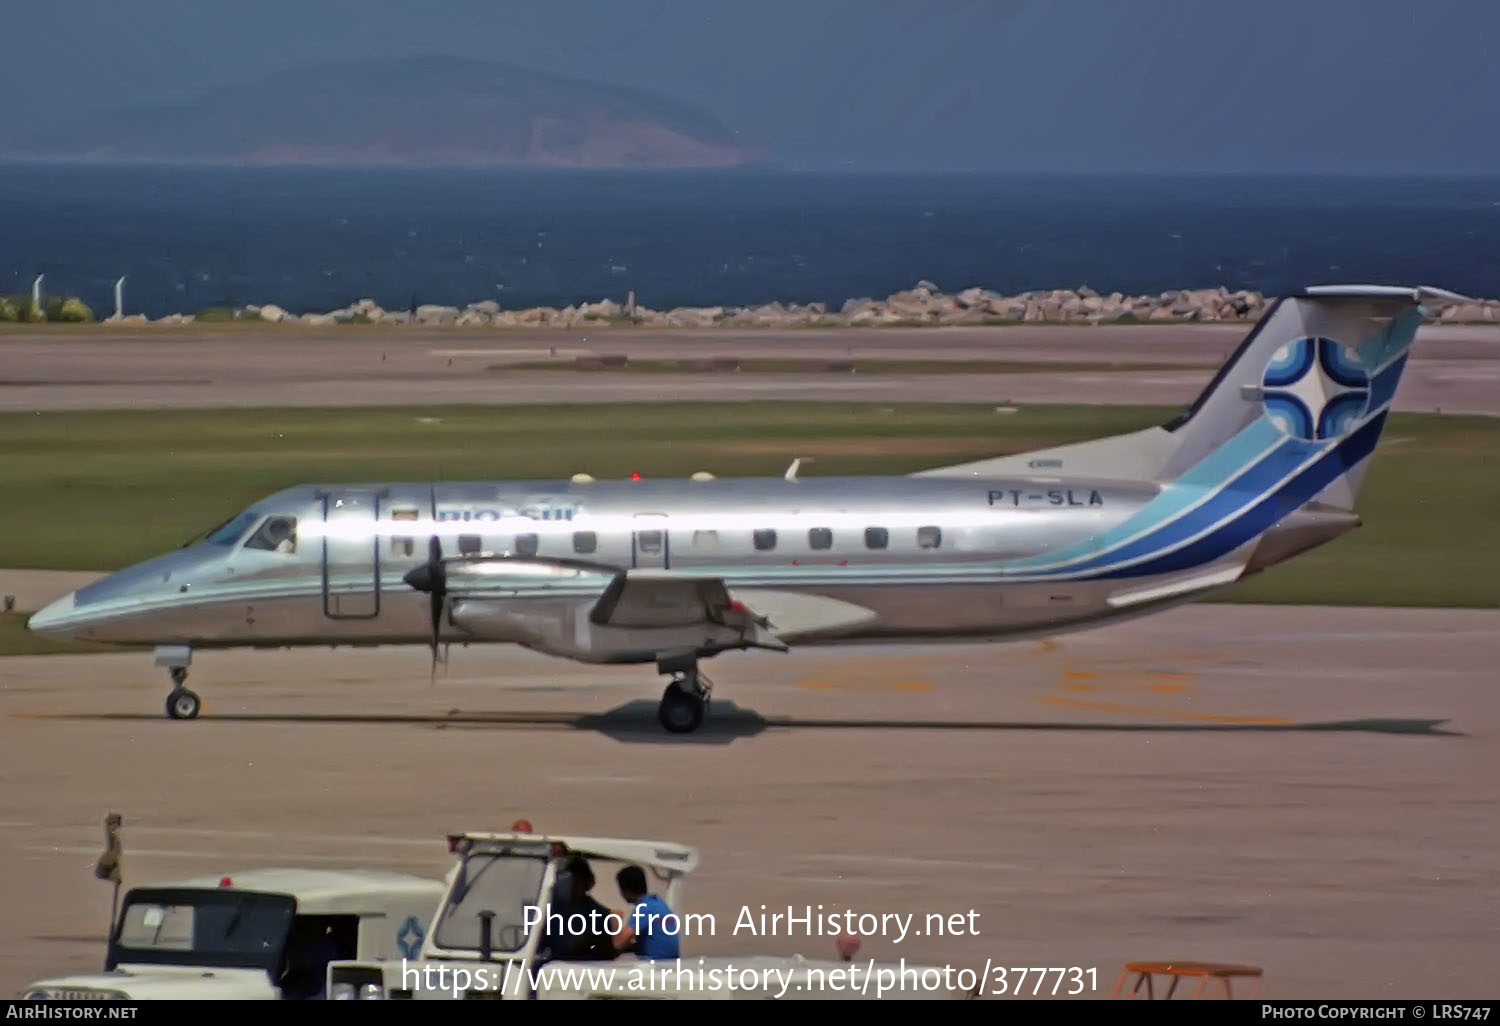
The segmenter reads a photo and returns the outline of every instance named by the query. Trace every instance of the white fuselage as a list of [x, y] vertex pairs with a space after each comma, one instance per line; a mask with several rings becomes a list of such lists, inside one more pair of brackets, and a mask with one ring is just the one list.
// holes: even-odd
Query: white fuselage
[[[1111, 596], [1158, 581], [1191, 577], [1220, 557], [1259, 543], [1260, 536], [1226, 536], [1215, 546], [1118, 548], [1119, 558], [1090, 558], [1117, 529], [1162, 492], [1155, 483], [1064, 479], [942, 480], [898, 477], [416, 484], [305, 486], [273, 494], [197, 544], [110, 576], [38, 614], [31, 628], [60, 636], [110, 643], [213, 647], [428, 643], [431, 633], [428, 598], [402, 579], [427, 559], [430, 539], [436, 535], [446, 556], [485, 553], [577, 560], [628, 570], [656, 569], [719, 579], [752, 606], [758, 593], [793, 593], [844, 602], [871, 615], [798, 632], [799, 644], [884, 639], [1003, 637], [1090, 623], [1134, 609], [1111, 603]], [[582, 614], [601, 594], [598, 575], [539, 571], [521, 561], [487, 575], [481, 595], [471, 591], [441, 624], [443, 642], [512, 642], [592, 662], [636, 660], [573, 643], [565, 620]], [[280, 552], [267, 541], [268, 517], [294, 521]], [[1353, 526], [1341, 521], [1317, 532], [1319, 543]], [[540, 621], [556, 624], [551, 631], [527, 627]]]

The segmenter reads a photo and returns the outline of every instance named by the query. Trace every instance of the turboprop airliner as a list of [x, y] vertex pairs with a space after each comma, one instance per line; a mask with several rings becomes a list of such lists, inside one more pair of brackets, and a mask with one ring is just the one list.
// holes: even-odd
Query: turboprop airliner
[[659, 721], [668, 732], [694, 732], [704, 720], [712, 687], [700, 664], [729, 651], [847, 643], [1025, 638], [1061, 634], [1194, 601], [1341, 536], [1362, 523], [1355, 504], [1429, 298], [1460, 299], [1436, 288], [1355, 285], [1312, 287], [1274, 302], [1192, 405], [1167, 424], [1099, 440], [887, 477], [805, 477], [796, 461], [782, 477], [596, 480], [583, 474], [553, 481], [309, 484], [273, 493], [183, 548], [106, 577], [42, 609], [28, 621], [31, 631], [63, 639], [150, 646], [173, 683], [165, 707], [172, 719], [194, 719], [201, 703], [184, 685], [194, 651], [220, 648], [424, 644], [437, 654], [454, 643], [506, 643], [585, 663], [649, 665], [670, 679], [659, 705]]

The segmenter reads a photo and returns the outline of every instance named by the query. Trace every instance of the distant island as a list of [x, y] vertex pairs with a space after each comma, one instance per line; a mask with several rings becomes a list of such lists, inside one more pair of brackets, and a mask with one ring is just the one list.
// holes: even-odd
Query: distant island
[[422, 57], [334, 64], [286, 71], [252, 84], [218, 89], [181, 104], [137, 107], [52, 125], [32, 133], [0, 136], [0, 157], [27, 160], [217, 164], [258, 166], [335, 165], [402, 167], [499, 167], [668, 168], [734, 167], [760, 163], [759, 154], [710, 116], [690, 106], [636, 90], [555, 76], [497, 63], [449, 58]]

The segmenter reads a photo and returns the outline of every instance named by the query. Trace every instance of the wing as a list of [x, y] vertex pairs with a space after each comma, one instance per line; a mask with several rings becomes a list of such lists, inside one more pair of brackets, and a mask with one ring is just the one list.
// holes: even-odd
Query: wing
[[743, 605], [732, 600], [722, 579], [656, 571], [626, 571], [616, 575], [590, 612], [590, 622], [600, 626], [655, 628], [710, 623], [740, 626], [753, 621]]
[[790, 640], [842, 633], [877, 622], [878, 616], [867, 608], [817, 595], [756, 589], [732, 592], [724, 579], [669, 570], [629, 569], [577, 560], [478, 554], [450, 562], [447, 590], [454, 601], [449, 622], [473, 636], [509, 640], [572, 657], [643, 659], [662, 653], [723, 651], [732, 648], [763, 648], [786, 652]]
[[786, 651], [787, 645], [776, 636], [768, 620], [731, 596], [722, 578], [695, 576], [667, 571], [625, 571], [616, 575], [589, 612], [589, 620], [594, 626], [632, 630], [658, 630], [678, 628], [718, 627], [741, 633], [746, 645]]

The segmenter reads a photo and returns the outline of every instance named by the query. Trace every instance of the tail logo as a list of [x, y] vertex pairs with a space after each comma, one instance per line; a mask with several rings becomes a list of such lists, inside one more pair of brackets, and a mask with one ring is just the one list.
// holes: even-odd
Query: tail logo
[[1266, 414], [1283, 432], [1304, 440], [1319, 441], [1341, 437], [1360, 421], [1368, 406], [1370, 391], [1369, 376], [1352, 350], [1333, 339], [1322, 337], [1302, 337], [1280, 348], [1272, 358], [1263, 376], [1262, 400]]

